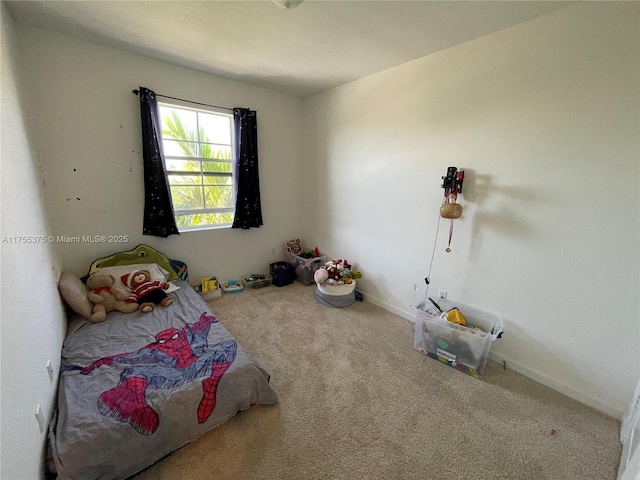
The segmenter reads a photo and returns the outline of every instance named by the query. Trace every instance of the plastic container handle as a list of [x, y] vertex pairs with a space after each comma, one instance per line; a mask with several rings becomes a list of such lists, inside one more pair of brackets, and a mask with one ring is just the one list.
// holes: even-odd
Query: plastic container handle
[[502, 332], [503, 334], [504, 322], [504, 321], [502, 317], [498, 317], [492, 330], [491, 335], [491, 341], [495, 341]]

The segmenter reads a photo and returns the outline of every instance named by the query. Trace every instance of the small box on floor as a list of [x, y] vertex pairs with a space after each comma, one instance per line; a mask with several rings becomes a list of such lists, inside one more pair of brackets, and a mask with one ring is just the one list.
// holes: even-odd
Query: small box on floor
[[[427, 355], [476, 378], [483, 373], [492, 342], [501, 336], [504, 322], [502, 318], [479, 310], [443, 299], [439, 299], [438, 305], [445, 313], [441, 315], [428, 300], [417, 306], [415, 313], [415, 325], [414, 348]], [[467, 325], [454, 323], [450, 320], [459, 321], [463, 318]], [[455, 314], [449, 321], [446, 314], [450, 311]]]
[[254, 274], [250, 275], [246, 275], [242, 277], [242, 283], [244, 287], [249, 287], [253, 289], [256, 289], [268, 286], [272, 284], [272, 276], [269, 274]]
[[201, 297], [206, 301], [220, 299], [222, 290], [220, 284], [218, 283], [216, 288], [212, 290], [208, 290], [207, 292], [202, 292], [202, 285], [194, 285], [195, 291], [200, 294]]
[[243, 287], [240, 281], [236, 280], [229, 280], [223, 284], [222, 287], [223, 292], [226, 294], [238, 293], [243, 291]]
[[287, 262], [282, 261], [270, 264], [270, 273], [272, 277], [272, 284], [278, 287], [286, 286], [294, 282], [294, 267]]

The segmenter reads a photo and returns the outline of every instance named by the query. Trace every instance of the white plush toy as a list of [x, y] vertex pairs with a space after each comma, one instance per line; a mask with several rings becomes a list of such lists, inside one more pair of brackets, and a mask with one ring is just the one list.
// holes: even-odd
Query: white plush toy
[[321, 285], [325, 283], [329, 277], [328, 271], [324, 268], [319, 268], [314, 274], [314, 282]]

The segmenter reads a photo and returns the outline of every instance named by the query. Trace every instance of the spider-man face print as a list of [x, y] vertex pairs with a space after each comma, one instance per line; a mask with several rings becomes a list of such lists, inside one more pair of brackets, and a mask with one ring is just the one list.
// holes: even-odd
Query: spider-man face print
[[172, 340], [177, 340], [180, 335], [180, 331], [174, 328], [171, 328], [158, 333], [155, 337], [157, 343], [162, 344], [168, 342]]

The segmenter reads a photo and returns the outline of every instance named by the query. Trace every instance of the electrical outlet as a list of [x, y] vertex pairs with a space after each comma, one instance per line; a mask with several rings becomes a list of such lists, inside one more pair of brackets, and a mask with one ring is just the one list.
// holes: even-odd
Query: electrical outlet
[[449, 293], [445, 290], [440, 289], [439, 292], [438, 297], [444, 299], [448, 298], [447, 297], [447, 293]]
[[276, 249], [275, 245], [272, 245], [271, 248], [271, 252], [272, 254], [276, 254]]
[[35, 412], [35, 416], [39, 426], [40, 432], [43, 433], [45, 429], [45, 420], [43, 412], [40, 404], [38, 404]]
[[53, 382], [53, 369], [51, 359], [47, 360], [45, 365], [46, 367], [47, 372], [49, 376], [50, 382]]

